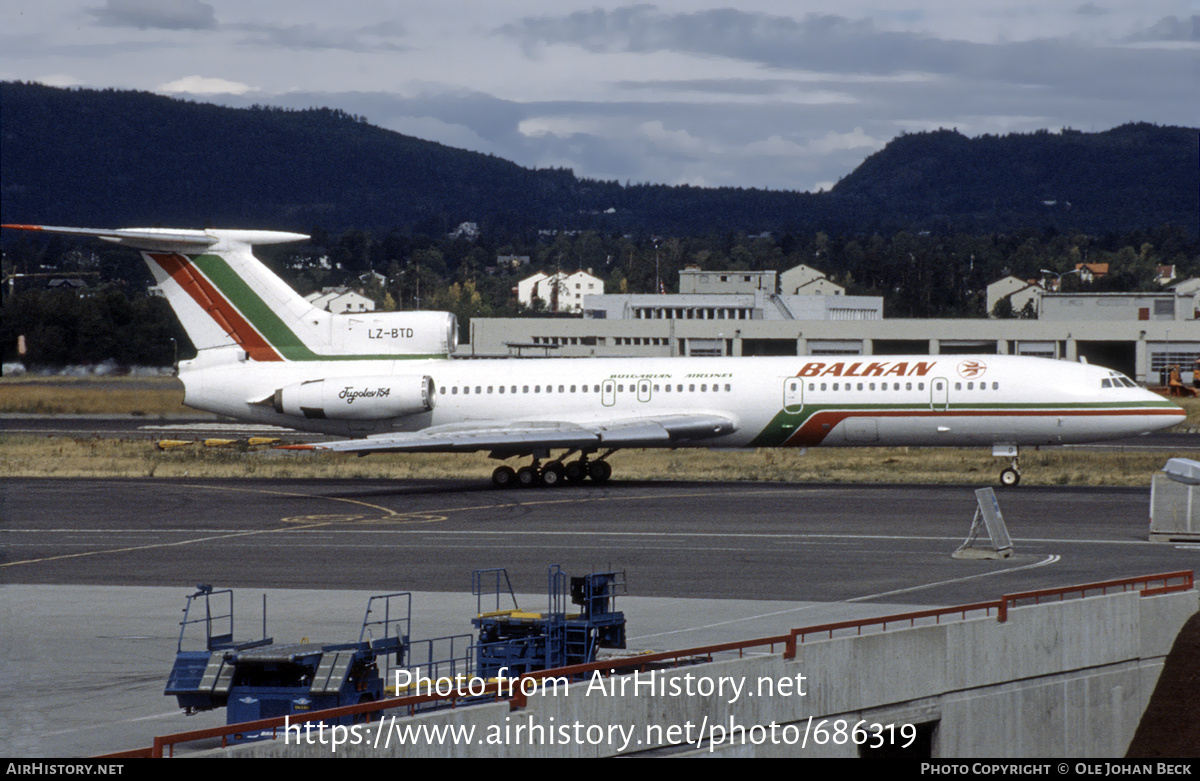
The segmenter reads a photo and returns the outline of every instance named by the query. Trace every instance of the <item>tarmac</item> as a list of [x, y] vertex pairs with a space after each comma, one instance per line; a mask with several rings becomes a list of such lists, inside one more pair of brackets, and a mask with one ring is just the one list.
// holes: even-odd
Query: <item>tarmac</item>
[[[188, 588], [9, 584], [0, 587], [0, 621], [7, 629], [0, 638], [0, 752], [10, 758], [91, 757], [150, 746], [155, 736], [224, 725], [224, 709], [187, 716], [162, 692], [177, 649], [179, 625]], [[675, 650], [781, 634], [792, 628], [919, 609], [912, 605], [658, 598], [618, 597], [616, 608], [626, 613], [630, 649]], [[237, 636], [262, 636], [262, 595], [266, 593], [267, 633], [278, 641], [344, 642], [357, 640], [370, 591], [235, 589]], [[415, 592], [412, 596], [412, 638], [419, 639], [471, 633], [477, 600], [468, 593]], [[518, 604], [527, 609], [545, 609], [546, 595], [518, 595]], [[192, 744], [179, 753], [217, 747], [216, 740]], [[203, 647], [193, 641], [184, 649]]]

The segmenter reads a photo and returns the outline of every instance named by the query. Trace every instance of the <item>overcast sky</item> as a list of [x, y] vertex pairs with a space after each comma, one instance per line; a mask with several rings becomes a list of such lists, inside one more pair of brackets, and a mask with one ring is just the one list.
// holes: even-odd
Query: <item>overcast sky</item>
[[372, 124], [453, 146], [497, 155], [529, 167], [570, 167], [580, 176], [621, 181], [802, 190], [827, 188], [898, 134], [947, 126], [971, 136], [1064, 127], [1097, 132], [1131, 121], [1200, 126], [1200, 23], [1196, 0], [912, 0], [904, 3], [885, 0], [739, 0], [737, 10], [700, 1], [600, 6], [580, 0], [408, 0], [5, 0], [0, 8], [0, 78], [67, 86], [145, 90], [227, 105], [329, 106], [367, 117]]

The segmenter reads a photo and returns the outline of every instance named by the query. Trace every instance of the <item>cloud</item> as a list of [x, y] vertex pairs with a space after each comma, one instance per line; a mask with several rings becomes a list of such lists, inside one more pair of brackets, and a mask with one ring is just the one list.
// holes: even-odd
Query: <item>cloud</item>
[[241, 27], [252, 35], [242, 43], [255, 48], [272, 49], [276, 47], [303, 50], [338, 50], [361, 53], [375, 51], [405, 51], [403, 47], [394, 44], [386, 39], [403, 34], [403, 27], [394, 23], [385, 23], [371, 29], [348, 30], [329, 25], [303, 24], [284, 26], [250, 25]]
[[116, 27], [135, 27], [139, 29], [198, 30], [216, 29], [217, 23], [213, 7], [198, 0], [106, 0], [105, 6], [89, 11], [102, 25]]
[[83, 86], [84, 82], [71, 75], [65, 74], [52, 74], [47, 76], [36, 79], [36, 82], [46, 86], [64, 88]]
[[661, 13], [652, 6], [639, 5], [608, 11], [598, 9], [559, 17], [526, 18], [517, 23], [504, 26], [499, 32], [519, 40], [528, 52], [541, 45], [570, 44], [595, 52], [682, 52], [709, 57], [717, 56], [775, 67], [799, 68], [840, 73], [882, 73], [900, 68], [914, 70], [934, 68], [949, 59], [949, 51], [969, 45], [958, 42], [938, 41], [919, 34], [877, 30], [870, 19], [851, 20], [841, 16], [810, 14], [800, 19], [726, 8], [675, 14]]
[[218, 78], [198, 76], [189, 76], [158, 86], [155, 90], [156, 92], [172, 94], [177, 93], [184, 93], [200, 95], [214, 95], [218, 94], [239, 95], [254, 91], [256, 89], [243, 83]]
[[1167, 17], [1160, 20], [1146, 29], [1130, 36], [1128, 40], [1132, 42], [1200, 42], [1200, 15], [1194, 15], [1187, 18]]

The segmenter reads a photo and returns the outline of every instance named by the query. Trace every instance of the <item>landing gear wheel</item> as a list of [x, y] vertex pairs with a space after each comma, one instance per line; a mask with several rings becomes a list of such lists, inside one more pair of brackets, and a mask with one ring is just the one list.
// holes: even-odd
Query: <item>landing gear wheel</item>
[[507, 466], [500, 466], [493, 471], [492, 476], [492, 481], [495, 488], [511, 488], [516, 484], [517, 476], [516, 472], [511, 468]]
[[588, 463], [581, 459], [566, 464], [564, 476], [567, 484], [577, 484], [583, 481], [588, 475]]
[[602, 484], [608, 481], [612, 473], [612, 466], [605, 461], [595, 461], [588, 464], [588, 474], [592, 481], [598, 484]]
[[554, 487], [563, 485], [566, 480], [566, 471], [562, 465], [558, 463], [553, 463], [545, 466], [541, 471], [541, 480], [544, 485], [548, 487]]
[[520, 469], [516, 472], [516, 486], [524, 488], [533, 487], [541, 484], [541, 476], [538, 469], [532, 466], [527, 466]]
[[1000, 481], [1003, 486], [1010, 487], [1018, 485], [1020, 480], [1020, 473], [1012, 468], [1007, 468], [1001, 472]]

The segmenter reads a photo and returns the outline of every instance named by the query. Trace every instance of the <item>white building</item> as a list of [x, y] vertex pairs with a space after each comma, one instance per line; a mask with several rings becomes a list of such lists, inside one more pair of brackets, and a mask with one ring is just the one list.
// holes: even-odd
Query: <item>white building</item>
[[824, 273], [803, 263], [783, 272], [780, 276], [780, 292], [784, 295], [845, 295], [845, 288], [832, 282]]
[[1033, 310], [1036, 314], [1040, 309], [1040, 297], [1046, 291], [1036, 282], [1025, 281], [1010, 275], [988, 285], [986, 291], [986, 303], [988, 316], [993, 316], [997, 304], [1006, 297], [1010, 301], [1014, 315], [1021, 313], [1029, 302], [1033, 301]]
[[702, 271], [694, 267], [680, 270], [680, 294], [616, 294], [588, 296], [583, 309], [585, 318], [596, 319], [751, 321], [756, 320], [876, 320], [883, 318], [883, 297], [845, 296], [843, 288], [830, 281], [823, 273], [801, 264], [783, 273], [787, 286], [783, 295], [778, 294], [777, 271]]
[[705, 271], [692, 267], [679, 270], [679, 294], [752, 294], [757, 291], [772, 293], [777, 292], [777, 271]]
[[689, 294], [667, 295], [639, 294], [616, 294], [587, 296], [584, 307], [584, 317], [590, 319], [685, 320], [749, 321], [754, 320], [877, 320], [883, 317], [883, 297], [798, 295], [782, 296], [762, 291], [739, 294]]
[[375, 311], [376, 306], [374, 301], [353, 291], [343, 288], [334, 288], [308, 294], [304, 299], [316, 307], [337, 314], [343, 313]]
[[1040, 318], [1046, 320], [1101, 321], [1186, 321], [1187, 325], [1181, 325], [1179, 330], [1193, 336], [1200, 336], [1200, 297], [1200, 279], [1194, 278], [1176, 283], [1159, 292], [1095, 293], [1046, 293], [1042, 297]]
[[549, 275], [540, 272], [518, 282], [517, 289], [518, 302], [529, 308], [536, 308], [534, 301], [541, 301], [540, 306], [544, 311], [577, 313], [583, 311], [583, 300], [585, 295], [603, 294], [604, 290], [603, 281], [583, 271], [579, 271], [568, 275], [560, 273]]

